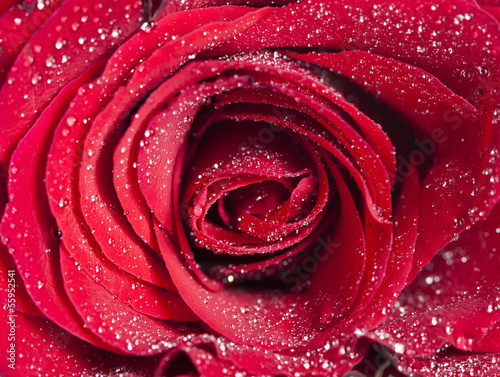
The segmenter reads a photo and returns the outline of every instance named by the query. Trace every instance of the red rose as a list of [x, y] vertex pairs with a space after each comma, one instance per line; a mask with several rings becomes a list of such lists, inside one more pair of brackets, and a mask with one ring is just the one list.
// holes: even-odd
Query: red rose
[[247, 375], [328, 376], [384, 373], [397, 365], [407, 374], [456, 376], [457, 370], [499, 372], [495, 363], [499, 351], [500, 288], [499, 277], [500, 206], [499, 107], [500, 30], [495, 0], [481, 6], [472, 1], [386, 2], [255, 1], [227, 3], [221, 1], [121, 2], [105, 0], [88, 4], [70, 0], [2, 5], [0, 127], [2, 271], [7, 352], [0, 364], [6, 375], [162, 375], [242, 376]]

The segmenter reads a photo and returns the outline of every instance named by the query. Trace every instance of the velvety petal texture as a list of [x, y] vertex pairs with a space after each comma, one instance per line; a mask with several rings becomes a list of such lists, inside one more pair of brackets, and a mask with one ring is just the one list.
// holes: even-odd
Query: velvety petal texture
[[[393, 313], [380, 324], [371, 334], [372, 338], [384, 343], [396, 352], [408, 358], [411, 371], [423, 376], [433, 376], [439, 370], [448, 368], [446, 362], [457, 365], [470, 365], [479, 370], [491, 369], [487, 364], [492, 361], [490, 355], [480, 353], [490, 353], [497, 354], [500, 350], [500, 335], [498, 329], [498, 324], [500, 317], [500, 283], [498, 279], [500, 234], [500, 206], [496, 205], [487, 220], [476, 224], [439, 252], [410, 285], [403, 291], [394, 308]], [[461, 351], [476, 351], [471, 356]], [[473, 365], [473, 360], [477, 360], [477, 366]], [[417, 333], [418, 337], [408, 336]]]
[[500, 47], [499, 4], [496, 0], [375, 1], [263, 0], [116, 1], [30, 0], [0, 3], [0, 257], [1, 304], [9, 325], [1, 333], [12, 350], [0, 363], [0, 374], [19, 376], [86, 375], [115, 376], [372, 376], [408, 374], [451, 377], [481, 370], [494, 376], [500, 348], [500, 295], [498, 246], [500, 242]]

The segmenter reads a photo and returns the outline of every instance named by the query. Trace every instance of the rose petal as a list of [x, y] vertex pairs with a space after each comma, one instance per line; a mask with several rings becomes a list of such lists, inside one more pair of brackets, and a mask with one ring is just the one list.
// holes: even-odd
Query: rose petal
[[484, 352], [500, 352], [500, 324], [498, 320], [494, 327], [490, 327], [487, 331], [482, 339], [478, 342], [474, 348], [475, 351]]
[[[358, 317], [363, 310], [364, 306], [369, 303], [371, 298], [375, 293], [378, 284], [373, 284], [373, 282], [381, 282], [387, 260], [389, 256], [391, 239], [391, 224], [385, 223], [376, 213], [371, 196], [363, 178], [358, 170], [353, 167], [353, 163], [349, 160], [334, 146], [328, 141], [324, 139], [324, 133], [315, 130], [312, 131], [299, 129], [296, 124], [305, 124], [300, 122], [296, 123], [286, 122], [282, 119], [269, 114], [264, 105], [260, 105], [258, 111], [258, 115], [250, 112], [251, 116], [260, 120], [264, 120], [273, 123], [282, 125], [287, 128], [294, 129], [304, 134], [340, 160], [349, 170], [365, 195], [363, 205], [367, 206], [366, 213], [373, 215], [365, 219], [365, 237], [371, 245], [367, 248], [372, 251], [367, 255], [371, 261], [367, 263], [368, 268], [365, 272], [362, 285], [365, 288], [354, 305], [350, 316], [353, 320]], [[343, 317], [341, 321], [334, 321], [337, 323], [331, 326], [331, 331], [336, 332], [341, 332], [352, 323], [349, 321], [344, 321]], [[239, 107], [234, 112], [235, 119], [245, 119], [249, 111], [243, 107]], [[321, 339], [325, 340], [329, 336], [326, 332]], [[383, 266], [385, 267], [379, 268], [373, 266]], [[384, 193], [381, 189], [377, 192]], [[227, 116], [229, 111], [225, 111]]]
[[[82, 164], [80, 171], [80, 186], [82, 211], [105, 255], [121, 268], [149, 282], [164, 287], [171, 288], [171, 282], [166, 271], [160, 271], [163, 265], [150, 250], [141, 246], [131, 228], [126, 222], [115, 194], [105, 183], [111, 180], [112, 168], [110, 163], [112, 150], [120, 135], [120, 131], [125, 125], [124, 121], [136, 103], [137, 99], [142, 97], [156, 85], [156, 81], [163, 75], [167, 76], [182, 63], [182, 59], [173, 59], [163, 56], [168, 63], [163, 65], [162, 70], [157, 69], [157, 78], [148, 71], [142, 70], [149, 61], [144, 62], [131, 79], [127, 86], [119, 89], [117, 94], [111, 100], [107, 108], [114, 110], [107, 111], [105, 107], [96, 118], [86, 138], [84, 148], [90, 152], [83, 155]], [[214, 41], [195, 38], [196, 44], [190, 43], [190, 48], [183, 52], [186, 56], [207, 48], [207, 44]], [[178, 51], [186, 40], [179, 39], [168, 43], [161, 49], [156, 50], [156, 54], [165, 50], [183, 55]], [[202, 36], [202, 27], [186, 36], [187, 40]], [[112, 237], [101, 231], [104, 229], [114, 229]], [[163, 24], [172, 29], [173, 25], [165, 20]], [[121, 246], [123, 250], [117, 250], [114, 243]], [[216, 43], [223, 43], [223, 37]], [[237, 28], [230, 32], [237, 33]], [[151, 270], [151, 265], [158, 266]], [[134, 45], [135, 40], [128, 43]], [[95, 174], [101, 176], [97, 180]], [[95, 149], [94, 145], [101, 146]], [[98, 205], [99, 211], [95, 210]]]
[[0, 14], [2, 14], [5, 12], [16, 3], [16, 0], [6, 0], [2, 2], [0, 6]]
[[[62, 246], [61, 251], [61, 268], [63, 275], [65, 288], [76, 309], [84, 320], [87, 327], [105, 342], [117, 348], [123, 352], [135, 355], [148, 355], [160, 353], [169, 348], [168, 341], [180, 336], [185, 332], [192, 333], [198, 332], [196, 325], [192, 326], [180, 321], [160, 321], [135, 311], [126, 305], [117, 300], [103, 287], [87, 274], [79, 268], [78, 263], [70, 257], [66, 250]], [[156, 302], [156, 305], [172, 304], [168, 302]], [[185, 319], [190, 319], [188, 314]]]
[[[42, 316], [42, 314], [32, 301], [21, 278], [19, 278], [19, 273], [12, 257], [8, 252], [6, 245], [0, 244], [0, 260], [1, 286], [5, 288], [0, 291], [0, 301], [4, 306], [6, 308], [13, 308], [17, 311], [35, 316]], [[9, 292], [13, 294], [15, 293], [15, 303], [12, 299], [12, 294], [9, 298]], [[14, 307], [10, 306], [14, 303]]]
[[[229, 3], [224, 0], [191, 0], [187, 1], [183, 0], [175, 0], [167, 2], [159, 14], [168, 14], [172, 13], [185, 11], [191, 9], [201, 8], [220, 7]], [[280, 6], [295, 2], [298, 0], [274, 0], [271, 4], [266, 0], [233, 0], [230, 5], [249, 6], [259, 7], [276, 6]]]
[[[215, 56], [221, 56], [239, 51], [254, 51], [263, 48], [303, 46], [345, 50], [363, 50], [409, 63], [417, 66], [429, 72], [458, 94], [466, 97], [470, 95], [472, 90], [482, 87], [477, 67], [488, 66], [491, 71], [498, 71], [498, 49], [482, 49], [484, 45], [499, 46], [500, 33], [497, 23], [474, 2], [461, 2], [457, 4], [442, 0], [431, 3], [411, 4], [402, 0], [385, 4], [381, 4], [373, 0], [354, 5], [348, 1], [325, 3], [318, 1], [302, 2], [277, 9], [265, 22], [260, 22], [243, 34], [233, 42], [211, 52]], [[458, 79], [467, 69], [474, 71], [472, 81], [465, 83]], [[450, 26], [435, 33], [435, 25], [444, 24]], [[415, 38], [409, 38], [406, 31], [413, 31]], [[463, 14], [469, 14], [472, 21], [464, 19]]]
[[[392, 315], [373, 331], [373, 337], [399, 351], [406, 351], [408, 355], [426, 355], [434, 353], [447, 343], [464, 350], [487, 349], [488, 336], [495, 336], [496, 323], [500, 318], [500, 286], [498, 281], [500, 232], [499, 228], [500, 208], [498, 203], [487, 220], [476, 224], [469, 230], [462, 233], [457, 241], [445, 247], [403, 292]], [[422, 336], [417, 338], [408, 335], [416, 332]], [[486, 341], [481, 345], [481, 341], [486, 335]]]
[[[227, 68], [233, 67], [240, 70], [245, 69], [257, 72], [253, 74], [255, 80], [263, 81], [261, 85], [266, 88], [268, 84], [274, 86], [279, 82], [281, 87], [287, 87], [301, 92], [314, 93], [317, 101], [322, 101], [323, 106], [335, 109], [336, 113], [343, 116], [342, 121], [346, 123], [341, 127], [337, 122], [333, 123], [333, 133], [339, 129], [343, 131], [343, 137], [353, 140], [353, 135], [360, 133], [363, 137], [363, 142], [367, 142], [378, 156], [391, 176], [395, 170], [394, 149], [389, 139], [378, 125], [343, 98], [342, 85], [336, 77], [328, 77], [327, 70], [311, 69], [307, 70], [299, 66], [304, 62], [283, 60], [279, 53], [271, 58], [268, 54], [238, 56], [235, 62], [229, 61], [225, 63]], [[299, 103], [291, 101], [279, 104], [275, 96], [269, 96], [269, 91], [262, 91], [261, 95], [254, 93], [249, 94], [243, 93], [236, 93], [243, 97], [238, 101], [229, 95], [226, 100], [222, 100], [221, 104], [236, 102], [259, 102], [300, 109], [313, 116], [320, 114], [324, 115], [322, 111], [308, 111]], [[349, 117], [355, 122], [355, 127], [349, 121]], [[263, 96], [267, 99], [258, 101]], [[352, 128], [356, 129], [354, 133]]]
[[[320, 244], [326, 248], [327, 255], [317, 256], [323, 262], [319, 264], [317, 260], [313, 260], [315, 269], [309, 289], [299, 294], [286, 294], [282, 292], [277, 298], [264, 293], [226, 289], [213, 292], [206, 291], [203, 285], [195, 280], [179, 258], [177, 247], [163, 230], [156, 228], [160, 246], [168, 267], [181, 295], [195, 312], [214, 329], [230, 338], [246, 344], [257, 344], [268, 349], [277, 349], [302, 343], [310, 338], [320, 321], [330, 321], [331, 317], [345, 310], [356, 293], [355, 288], [363, 270], [362, 268], [364, 248], [360, 222], [349, 192], [337, 172], [337, 183], [341, 197], [342, 209], [341, 224]], [[336, 294], [337, 300], [319, 300], [318, 297], [329, 297]], [[338, 250], [349, 250], [349, 255], [342, 255]], [[246, 330], [235, 332], [234, 328]], [[297, 315], [292, 317], [290, 311]], [[317, 298], [311, 303], [312, 297]]]
[[[428, 136], [418, 144], [419, 150], [415, 152], [434, 157], [439, 156], [441, 162], [434, 164], [425, 179], [420, 214], [427, 221], [419, 223], [419, 232], [413, 270], [407, 281], [411, 281], [419, 269], [427, 263], [437, 250], [466, 225], [468, 221], [457, 223], [456, 219], [464, 218], [473, 198], [470, 194], [474, 189], [474, 177], [477, 182], [481, 179], [485, 163], [489, 156], [484, 154], [486, 140], [485, 133], [478, 111], [462, 98], [454, 94], [435, 79], [421, 70], [411, 66], [364, 52], [353, 51], [340, 54], [312, 54], [299, 57], [342, 73], [364, 87], [408, 119], [416, 130], [425, 132]], [[470, 159], [476, 160], [475, 171], [471, 171]], [[438, 187], [441, 182], [446, 188], [446, 193]], [[427, 93], [422, 99], [421, 93]], [[421, 165], [423, 161], [415, 160]], [[404, 90], [400, 88], [412, 88]]]
[[[167, 43], [167, 48], [157, 52], [140, 67], [136, 84], [130, 86], [136, 88], [144, 85], [144, 73], [151, 84], [155, 86], [184, 62], [188, 60], [188, 56], [198, 53], [209, 48], [215, 43], [223, 43], [228, 36], [217, 36], [217, 42], [212, 36], [211, 30], [215, 28], [228, 33], [239, 33], [250, 25], [266, 15], [268, 11], [252, 12], [252, 8], [236, 7], [228, 7], [223, 9], [199, 10], [170, 16], [159, 22], [153, 32], [157, 32], [161, 42], [165, 40], [164, 33], [171, 35], [172, 42]], [[115, 186], [125, 187], [126, 191], [117, 187], [117, 193], [124, 208], [131, 214], [137, 213], [136, 218], [150, 219], [150, 211], [143, 201], [138, 184], [136, 170], [133, 166], [139, 147], [139, 142], [144, 134], [144, 129], [152, 118], [172, 96], [192, 82], [192, 77], [180, 75], [171, 76], [167, 81], [168, 85], [164, 83], [157, 88], [139, 110], [136, 117], [115, 150], [125, 155], [119, 157], [115, 151], [115, 167], [118, 167], [114, 176]], [[129, 215], [129, 220], [136, 231], [147, 243], [153, 245], [152, 227], [145, 226], [143, 221], [131, 220]], [[165, 216], [157, 214], [167, 228], [172, 229]], [[168, 213], [170, 206], [166, 199], [164, 210]], [[157, 49], [153, 42], [148, 48]], [[163, 71], [158, 71], [158, 67], [163, 67]], [[197, 24], [197, 30], [191, 32]], [[187, 36], [180, 38], [178, 34]], [[171, 62], [166, 66], [165, 61]]]
[[[0, 276], [1, 282], [0, 286], [4, 287], [0, 292], [0, 302], [7, 308], [11, 309], [13, 304], [12, 299], [9, 303], [9, 293], [13, 288], [16, 293], [15, 309], [21, 312], [37, 316], [41, 314], [27, 293], [24, 285], [21, 279], [16, 279], [19, 273], [12, 257], [8, 252], [7, 241], [6, 237], [2, 235], [0, 247]], [[7, 200], [7, 193], [6, 186], [3, 180], [3, 177], [0, 173], [0, 214], [3, 214]], [[10, 284], [15, 284], [14, 285], [14, 289]], [[11, 279], [16, 281], [13, 283]]]
[[485, 5], [483, 5], [480, 7], [497, 20], [497, 22], [500, 22], [500, 4], [495, 5], [497, 6]]
[[163, 358], [158, 364], [154, 377], [186, 376], [191, 376], [196, 375], [204, 377], [217, 377], [229, 374], [241, 373], [245, 371], [220, 359], [211, 352], [201, 348], [193, 347], [183, 347], [181, 348], [172, 348], [166, 352]]
[[[2, 52], [0, 55], [0, 85], [3, 85], [8, 73], [8, 72], [22, 47], [31, 36], [42, 24], [60, 4], [61, 0], [52, 0], [46, 3], [30, 4], [14, 4], [18, 1], [2, 1], [0, 5], [0, 11], [1, 15], [0, 22], [0, 47]], [[24, 55], [26, 64], [28, 64], [34, 57]]]
[[[27, 58], [31, 57], [30, 64], [24, 65], [24, 59], [18, 59], [14, 64], [9, 77], [17, 85], [4, 85], [0, 90], [0, 112], [4, 114], [0, 131], [0, 161], [5, 172], [12, 149], [29, 128], [40, 112], [57, 93], [64, 83], [75, 78], [89, 66], [114, 50], [117, 44], [124, 40], [137, 29], [143, 19], [143, 11], [141, 7], [129, 7], [128, 1], [117, 4], [111, 0], [100, 1], [100, 6], [83, 6], [76, 0], [64, 2], [31, 37], [19, 54]], [[103, 31], [103, 26], [112, 23], [123, 25], [117, 38], [108, 38], [101, 40], [99, 31]], [[100, 23], [89, 22], [81, 23], [81, 17], [98, 18]], [[46, 37], [54, 34], [53, 30], [62, 26], [60, 33], [61, 39]], [[71, 61], [71, 69], [59, 69], [65, 66], [66, 59]], [[100, 41], [89, 48], [89, 39]], [[104, 27], [106, 34], [111, 34], [111, 28]], [[87, 48], [81, 49], [82, 44]]]
[[[225, 112], [225, 117], [243, 120], [250, 119], [256, 121], [263, 121], [277, 124], [305, 135], [319, 144], [338, 159], [350, 172], [356, 179], [358, 185], [362, 187], [364, 193], [368, 211], [375, 217], [379, 217], [379, 210], [384, 218], [389, 218], [391, 206], [389, 192], [389, 183], [386, 171], [372, 149], [349, 124], [345, 121], [330, 107], [321, 102], [311, 95], [295, 89], [269, 84], [267, 89], [268, 95], [264, 94], [264, 98], [259, 98], [261, 93], [251, 93], [254, 99], [248, 102], [257, 102], [260, 106], [241, 106], [235, 105], [228, 108]], [[284, 119], [269, 105], [276, 105], [294, 108], [281, 99], [275, 103], [269, 93], [284, 94], [291, 98], [298, 98], [301, 102], [300, 111], [305, 113], [305, 106], [308, 110], [307, 115], [317, 114], [315, 118], [317, 122], [304, 120], [294, 111], [290, 111], [294, 116], [293, 123], [288, 119]], [[378, 165], [379, 169], [372, 169], [368, 167], [368, 162]]]
[[[93, 65], [83, 75], [66, 86], [40, 116], [37, 123], [23, 139], [17, 148], [12, 158], [10, 168], [11, 178], [9, 184], [10, 199], [3, 217], [1, 227], [2, 233], [19, 271], [19, 279], [24, 279], [24, 284], [30, 296], [45, 316], [51, 319], [68, 331], [97, 346], [109, 349], [106, 345], [82, 327], [83, 323], [75, 311], [62, 287], [62, 280], [58, 264], [58, 248], [59, 240], [53, 233], [56, 226], [53, 218], [46, 215], [50, 213], [44, 190], [44, 176], [45, 156], [49, 147], [52, 135], [52, 122], [58, 118], [80, 85], [100, 71], [100, 65]], [[37, 268], [31, 268], [34, 260], [38, 263]], [[33, 249], [33, 245], [40, 246]]]
[[[243, 254], [266, 253], [285, 248], [292, 242], [296, 243], [305, 238], [322, 218], [321, 212], [325, 207], [328, 191], [328, 183], [325, 170], [315, 151], [305, 141], [301, 142], [283, 134], [271, 143], [264, 143], [266, 152], [260, 153], [264, 146], [259, 144], [240, 148], [244, 143], [262, 130], [268, 130], [268, 126], [245, 122], [240, 125], [225, 123], [213, 126], [200, 140], [200, 146], [195, 145], [196, 152], [190, 161], [184, 179], [188, 185], [183, 194], [183, 202], [189, 203], [193, 195], [193, 208], [203, 208], [200, 213], [193, 213], [190, 218], [191, 227], [198, 240], [208, 244], [211, 249], [230, 254]], [[276, 222], [273, 218], [263, 219], [256, 217], [248, 208], [240, 207], [245, 204], [245, 199], [238, 199], [233, 209], [235, 226], [241, 231], [226, 229], [211, 224], [209, 229], [206, 216], [209, 208], [226, 194], [238, 196], [244, 195], [242, 190], [255, 186], [257, 182], [281, 182], [285, 188], [289, 178], [310, 174], [306, 168], [308, 164], [316, 172], [314, 179], [320, 182], [314, 205], [302, 218], [286, 223]], [[292, 192], [288, 189], [292, 199], [297, 195], [297, 191], [305, 177]], [[231, 243], [244, 235], [245, 239], [235, 245]], [[211, 199], [206, 199], [209, 190]], [[250, 204], [261, 203], [261, 199]], [[223, 200], [230, 200], [230, 195]], [[308, 203], [299, 202], [301, 206]], [[204, 230], [210, 230], [211, 234]]]
[[407, 276], [411, 269], [413, 256], [417, 234], [417, 225], [419, 220], [420, 196], [421, 186], [419, 182], [416, 168], [413, 174], [405, 180], [402, 188], [393, 214], [394, 228], [394, 243], [393, 243], [385, 274], [377, 292], [366, 308], [360, 319], [357, 320], [355, 325], [359, 331], [362, 328], [371, 328], [385, 317], [401, 292], [406, 285], [406, 281], [403, 277]]
[[[56, 375], [73, 376], [91, 375], [108, 376], [114, 376], [118, 372], [128, 372], [139, 375], [152, 375], [158, 359], [152, 357], [144, 358], [118, 355], [93, 346], [72, 335], [44, 318], [36, 317], [17, 312], [14, 321], [16, 326], [15, 361], [12, 369], [11, 363], [7, 358], [9, 354], [4, 355], [0, 361], [0, 371], [7, 373], [9, 377], [23, 377], [27, 376], [52, 377]], [[6, 333], [1, 332], [2, 339], [7, 339]], [[3, 318], [7, 313], [2, 309]], [[5, 347], [11, 347], [9, 342]], [[3, 325], [2, 330], [8, 327]]]
[[[100, 256], [99, 246], [95, 242], [89, 229], [79, 227], [82, 223], [80, 211], [78, 207], [78, 197], [79, 193], [75, 186], [76, 182], [69, 173], [75, 174], [78, 169], [80, 155], [72, 153], [72, 149], [67, 147], [69, 142], [75, 143], [86, 134], [86, 125], [102, 108], [102, 104], [98, 99], [106, 97], [106, 93], [112, 93], [120, 82], [116, 81], [103, 80], [81, 91], [81, 96], [77, 98], [74, 106], [69, 109], [66, 118], [77, 119], [65, 134], [66, 124], [59, 124], [60, 133], [56, 131], [51, 153], [53, 157], [48, 159], [47, 184], [52, 204], [51, 208], [63, 233], [67, 235], [63, 240], [68, 249], [82, 265], [89, 274], [97, 279], [104, 279], [108, 288], [123, 301], [131, 304], [138, 310], [160, 318], [172, 318], [176, 313], [168, 306], [150, 305], [159, 296], [167, 294], [154, 286], [148, 286], [136, 279], [132, 279], [116, 269]], [[126, 71], [116, 71], [118, 66], [114, 64], [114, 59], [121, 60], [118, 52], [111, 60], [104, 74], [124, 80], [127, 75]], [[151, 59], [145, 61], [142, 65], [153, 64], [165, 57], [161, 54], [170, 53], [171, 48], [157, 49]], [[153, 74], [162, 76], [164, 72], [147, 69], [148, 83], [142, 90], [146, 91], [157, 84]], [[246, 28], [245, 22], [251, 22], [257, 16], [252, 14], [245, 19], [236, 21], [234, 25], [229, 26], [233, 32], [238, 32], [238, 27]], [[135, 89], [140, 87], [136, 80], [145, 84], [143, 70], [137, 69], [138, 74], [128, 84]], [[122, 290], [123, 278], [143, 293], [136, 291], [134, 295]], [[67, 192], [59, 192], [58, 185], [71, 188], [71, 200]], [[119, 48], [126, 55], [128, 46]], [[130, 64], [138, 63], [141, 58], [136, 56], [137, 61], [133, 60]], [[86, 113], [85, 121], [77, 117]], [[178, 313], [185, 316], [187, 312], [184, 310]], [[168, 295], [167, 301], [172, 300], [172, 296]], [[259, 13], [261, 17], [265, 15], [265, 11]], [[102, 278], [97, 276], [103, 274]]]
[[451, 350], [450, 352], [446, 352], [442, 355], [427, 357], [412, 358], [403, 356], [397, 356], [397, 363], [405, 373], [418, 375], [424, 377], [433, 377], [437, 376], [450, 377], [467, 377], [472, 375], [489, 376], [495, 376], [500, 375], [500, 368], [498, 362], [500, 355], [499, 353], [474, 353], [455, 351]]

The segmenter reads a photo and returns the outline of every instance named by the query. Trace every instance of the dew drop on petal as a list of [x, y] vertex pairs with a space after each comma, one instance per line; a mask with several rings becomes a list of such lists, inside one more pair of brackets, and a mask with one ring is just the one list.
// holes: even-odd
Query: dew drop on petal
[[466, 350], [470, 350], [475, 343], [475, 339], [474, 337], [470, 335], [465, 334], [461, 336], [459, 336], [456, 340], [457, 346], [459, 349]]
[[55, 48], [59, 50], [63, 47], [64, 43], [65, 42], [63, 38], [59, 37], [56, 41], [55, 46]]
[[70, 127], [74, 126], [74, 125], [76, 122], [76, 118], [73, 116], [68, 116], [66, 119], [66, 124]]
[[62, 237], [62, 232], [59, 227], [58, 227], [54, 225], [54, 226], [51, 227], [50, 234], [53, 239], [60, 240]]

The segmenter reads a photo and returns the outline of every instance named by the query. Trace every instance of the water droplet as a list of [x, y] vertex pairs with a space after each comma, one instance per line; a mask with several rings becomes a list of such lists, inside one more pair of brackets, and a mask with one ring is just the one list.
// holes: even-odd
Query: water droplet
[[448, 177], [443, 181], [442, 186], [445, 188], [449, 188], [455, 185], [455, 181], [454, 177]]
[[482, 66], [478, 67], [479, 74], [484, 77], [486, 77], [490, 76], [490, 69], [486, 66]]
[[149, 33], [155, 28], [156, 24], [152, 21], [148, 22], [144, 22], [141, 26], [141, 28], [144, 32]]
[[62, 232], [59, 227], [58, 227], [55, 225], [51, 227], [50, 234], [53, 239], [60, 240], [62, 237]]
[[59, 37], [56, 41], [55, 46], [56, 49], [60, 50], [63, 46], [65, 44], [65, 40], [63, 38]]
[[320, 323], [324, 325], [326, 325], [332, 322], [333, 318], [334, 317], [332, 313], [325, 313], [321, 315], [320, 319]]
[[475, 338], [474, 337], [470, 335], [464, 334], [463, 336], [459, 336], [456, 340], [457, 347], [460, 349], [465, 350], [471, 350], [471, 349], [475, 342]]
[[460, 72], [460, 74], [461, 78], [465, 81], [470, 81], [472, 80], [474, 75], [472, 71], [469, 69], [465, 69]]
[[52, 57], [48, 57], [45, 61], [45, 66], [49, 68], [53, 66], [55, 62], [55, 59]]
[[442, 319], [440, 317], [436, 316], [431, 318], [431, 323], [434, 327], [435, 326], [442, 322]]
[[497, 309], [498, 311], [498, 305], [496, 308], [493, 304], [489, 304], [491, 305], [488, 305], [487, 309], [487, 313], [492, 313], [496, 311]]
[[198, 206], [194, 206], [196, 207], [190, 207], [188, 211], [191, 214], [197, 217], [199, 217], [202, 213], [203, 212], [202, 207]]
[[403, 354], [405, 352], [405, 348], [404, 344], [400, 343], [396, 343], [394, 346], [394, 351], [399, 354]]
[[454, 220], [454, 221], [456, 228], [462, 227], [464, 225], [465, 221], [465, 219], [463, 218], [457, 218], [455, 219]]
[[66, 119], [66, 124], [71, 127], [76, 123], [76, 118], [73, 116], [68, 116]]
[[23, 64], [25, 67], [29, 67], [33, 62], [35, 60], [31, 57], [28, 57], [24, 60]]

